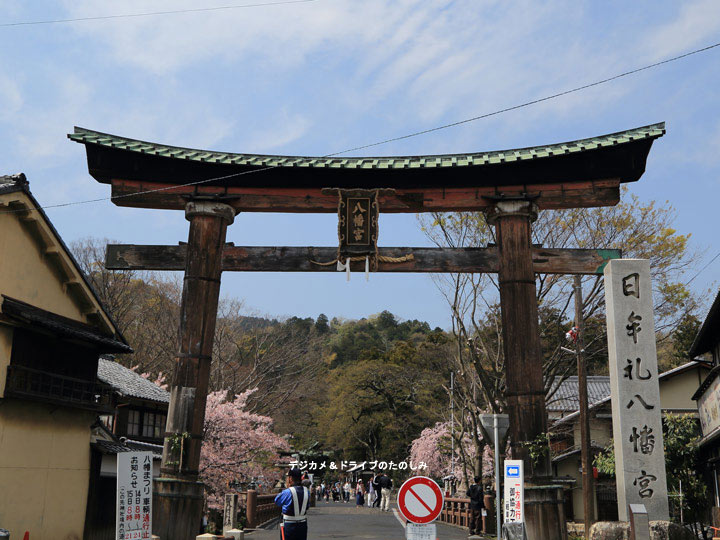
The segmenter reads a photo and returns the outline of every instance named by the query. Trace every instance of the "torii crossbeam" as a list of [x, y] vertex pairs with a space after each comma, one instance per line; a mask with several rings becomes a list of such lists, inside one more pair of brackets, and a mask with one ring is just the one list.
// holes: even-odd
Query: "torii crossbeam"
[[[239, 247], [225, 245], [226, 230], [238, 212], [336, 212], [338, 208], [337, 188], [376, 190], [380, 212], [404, 213], [460, 211], [482, 211], [495, 228], [497, 246], [488, 249], [450, 250], [427, 248], [384, 248], [387, 253], [404, 256], [412, 252], [414, 260], [377, 267], [382, 271], [411, 272], [498, 272], [506, 365], [506, 388], [513, 458], [525, 460], [528, 540], [554, 540], [566, 537], [561, 489], [552, 484], [549, 455], [534, 462], [528, 457], [528, 446], [547, 430], [534, 273], [599, 273], [604, 262], [620, 254], [612, 251], [559, 250], [531, 245], [531, 225], [540, 210], [610, 206], [619, 203], [621, 183], [636, 181], [642, 176], [652, 142], [666, 132], [662, 123], [597, 137], [538, 147], [478, 153], [390, 157], [306, 157], [223, 153], [162, 145], [76, 128], [69, 138], [86, 146], [89, 172], [97, 181], [111, 185], [113, 202], [120, 206], [184, 210], [190, 224], [189, 239], [185, 246], [109, 246], [108, 266], [115, 268], [185, 269], [177, 366], [171, 384], [171, 398], [160, 479], [155, 482], [153, 522], [160, 537], [190, 540], [198, 529], [203, 487], [197, 482], [206, 397], [220, 283], [221, 271], [321, 271], [333, 268], [313, 264], [337, 257], [335, 248]], [[190, 438], [185, 446], [174, 444], [186, 432]]]
[[[497, 273], [499, 269], [499, 255], [496, 247], [479, 248], [385, 247], [378, 249], [379, 259], [377, 272], [400, 273]], [[243, 247], [225, 244], [222, 254], [222, 270], [234, 272], [336, 272], [336, 265], [326, 263], [337, 258], [337, 247], [309, 247], [247, 246]], [[105, 265], [107, 269], [120, 270], [180, 271], [185, 269], [187, 256], [187, 245], [170, 246], [166, 245], [119, 245], [109, 244], [107, 248]], [[541, 274], [563, 274], [602, 275], [605, 266], [609, 260], [622, 257], [619, 249], [559, 249], [532, 247], [533, 272]], [[355, 271], [364, 271], [364, 261], [353, 261], [350, 268]], [[407, 258], [405, 262], [383, 262], [384, 260]]]

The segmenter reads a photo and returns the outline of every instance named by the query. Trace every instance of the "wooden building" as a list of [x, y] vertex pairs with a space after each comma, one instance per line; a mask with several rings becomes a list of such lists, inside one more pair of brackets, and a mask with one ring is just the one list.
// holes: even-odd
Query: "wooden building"
[[692, 397], [697, 403], [702, 433], [702, 438], [699, 443], [702, 460], [705, 464], [704, 474], [708, 490], [712, 497], [713, 515], [714, 526], [720, 526], [720, 376], [720, 319], [720, 293], [718, 293], [689, 351], [689, 356], [693, 358], [702, 356], [706, 358], [712, 367], [696, 389]]
[[82, 538], [90, 478], [91, 426], [100, 414], [112, 412], [110, 387], [96, 380], [98, 357], [101, 353], [126, 353], [132, 351], [95, 294], [69, 250], [31, 193], [25, 175], [0, 176], [0, 528], [9, 529], [13, 538], [22, 538], [27, 530], [33, 540], [69, 540]]
[[84, 540], [115, 540], [115, 522], [111, 517], [115, 512], [116, 500], [117, 454], [130, 451], [153, 451], [153, 477], [159, 476], [163, 437], [169, 401], [169, 393], [149, 380], [117, 363], [110, 357], [101, 357], [98, 366], [98, 380], [110, 388], [112, 413], [100, 416], [92, 431], [91, 440], [91, 471]]

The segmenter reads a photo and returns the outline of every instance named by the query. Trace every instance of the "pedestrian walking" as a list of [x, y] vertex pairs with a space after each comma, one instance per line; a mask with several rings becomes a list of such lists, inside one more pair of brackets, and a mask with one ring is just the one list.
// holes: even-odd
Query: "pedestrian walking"
[[481, 483], [482, 477], [480, 476], [475, 476], [474, 478], [475, 484], [471, 485], [467, 491], [466, 494], [470, 499], [471, 516], [469, 526], [470, 532], [470, 536], [481, 533], [482, 528], [482, 512], [484, 495]]
[[375, 495], [375, 499], [373, 503], [373, 508], [379, 508], [382, 500], [381, 488], [378, 482], [379, 480], [379, 475], [375, 475], [372, 480], [372, 484], [374, 491]]
[[283, 522], [280, 527], [281, 533], [281, 540], [307, 540], [307, 519], [306, 514], [310, 498], [310, 493], [308, 488], [301, 485], [302, 477], [300, 470], [295, 468], [288, 471], [286, 479], [286, 489], [277, 495], [275, 499], [275, 504], [281, 508]]
[[357, 481], [356, 490], [356, 507], [360, 507], [364, 506], [364, 485], [361, 479]]
[[389, 508], [391, 496], [391, 492], [393, 485], [392, 479], [383, 472], [378, 480], [378, 483], [381, 489], [381, 496], [382, 498], [380, 506], [381, 510], [384, 511], [389, 512], [391, 508]]
[[345, 503], [349, 503], [350, 501], [351, 484], [350, 483], [347, 479], [343, 485], [343, 502]]

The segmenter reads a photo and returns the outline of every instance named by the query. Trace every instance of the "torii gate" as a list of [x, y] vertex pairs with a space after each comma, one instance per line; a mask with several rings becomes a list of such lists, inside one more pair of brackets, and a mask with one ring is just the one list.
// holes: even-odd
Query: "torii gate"
[[[177, 362], [173, 379], [160, 478], [155, 481], [154, 532], [164, 539], [190, 540], [198, 529], [203, 493], [198, 472], [221, 271], [333, 271], [335, 267], [315, 264], [338, 257], [337, 247], [241, 247], [225, 244], [226, 230], [238, 212], [338, 212], [338, 189], [376, 190], [379, 211], [396, 213], [482, 211], [496, 230], [497, 247], [462, 249], [422, 248], [379, 248], [377, 272], [498, 272], [513, 458], [526, 460], [526, 523], [529, 540], [553, 540], [566, 537], [561, 488], [552, 485], [550, 455], [532, 464], [525, 443], [534, 441], [547, 430], [535, 284], [535, 273], [598, 274], [609, 259], [620, 257], [615, 250], [572, 250], [532, 247], [531, 225], [540, 210], [617, 205], [621, 183], [637, 181], [644, 173], [647, 156], [654, 140], [666, 132], [662, 123], [602, 136], [546, 146], [482, 153], [394, 157], [303, 157], [237, 154], [190, 149], [145, 142], [78, 128], [67, 137], [86, 146], [89, 172], [97, 181], [111, 185], [113, 202], [120, 206], [184, 210], [190, 225], [187, 246], [108, 246], [107, 268], [119, 269], [185, 270]], [[352, 263], [354, 270], [364, 270], [363, 262]]]

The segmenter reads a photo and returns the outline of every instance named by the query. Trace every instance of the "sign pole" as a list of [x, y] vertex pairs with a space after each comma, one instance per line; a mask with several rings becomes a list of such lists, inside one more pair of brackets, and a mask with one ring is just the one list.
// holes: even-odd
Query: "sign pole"
[[454, 497], [454, 483], [455, 461], [454, 421], [454, 372], [451, 372], [450, 395], [451, 423], [451, 469], [450, 473], [451, 475], [449, 495]]
[[480, 421], [490, 439], [494, 446], [494, 454], [496, 507], [496, 524], [498, 535], [500, 534], [500, 529], [502, 525], [502, 519], [501, 514], [502, 510], [501, 499], [501, 479], [500, 472], [502, 457], [500, 454], [500, 442], [505, 436], [509, 427], [509, 416], [506, 414], [500, 414], [495, 413], [491, 414], [480, 414]]
[[500, 535], [501, 527], [502, 525], [501, 510], [500, 471], [499, 434], [498, 415], [493, 413], [494, 448], [495, 466], [496, 500], [496, 533], [499, 538]]

